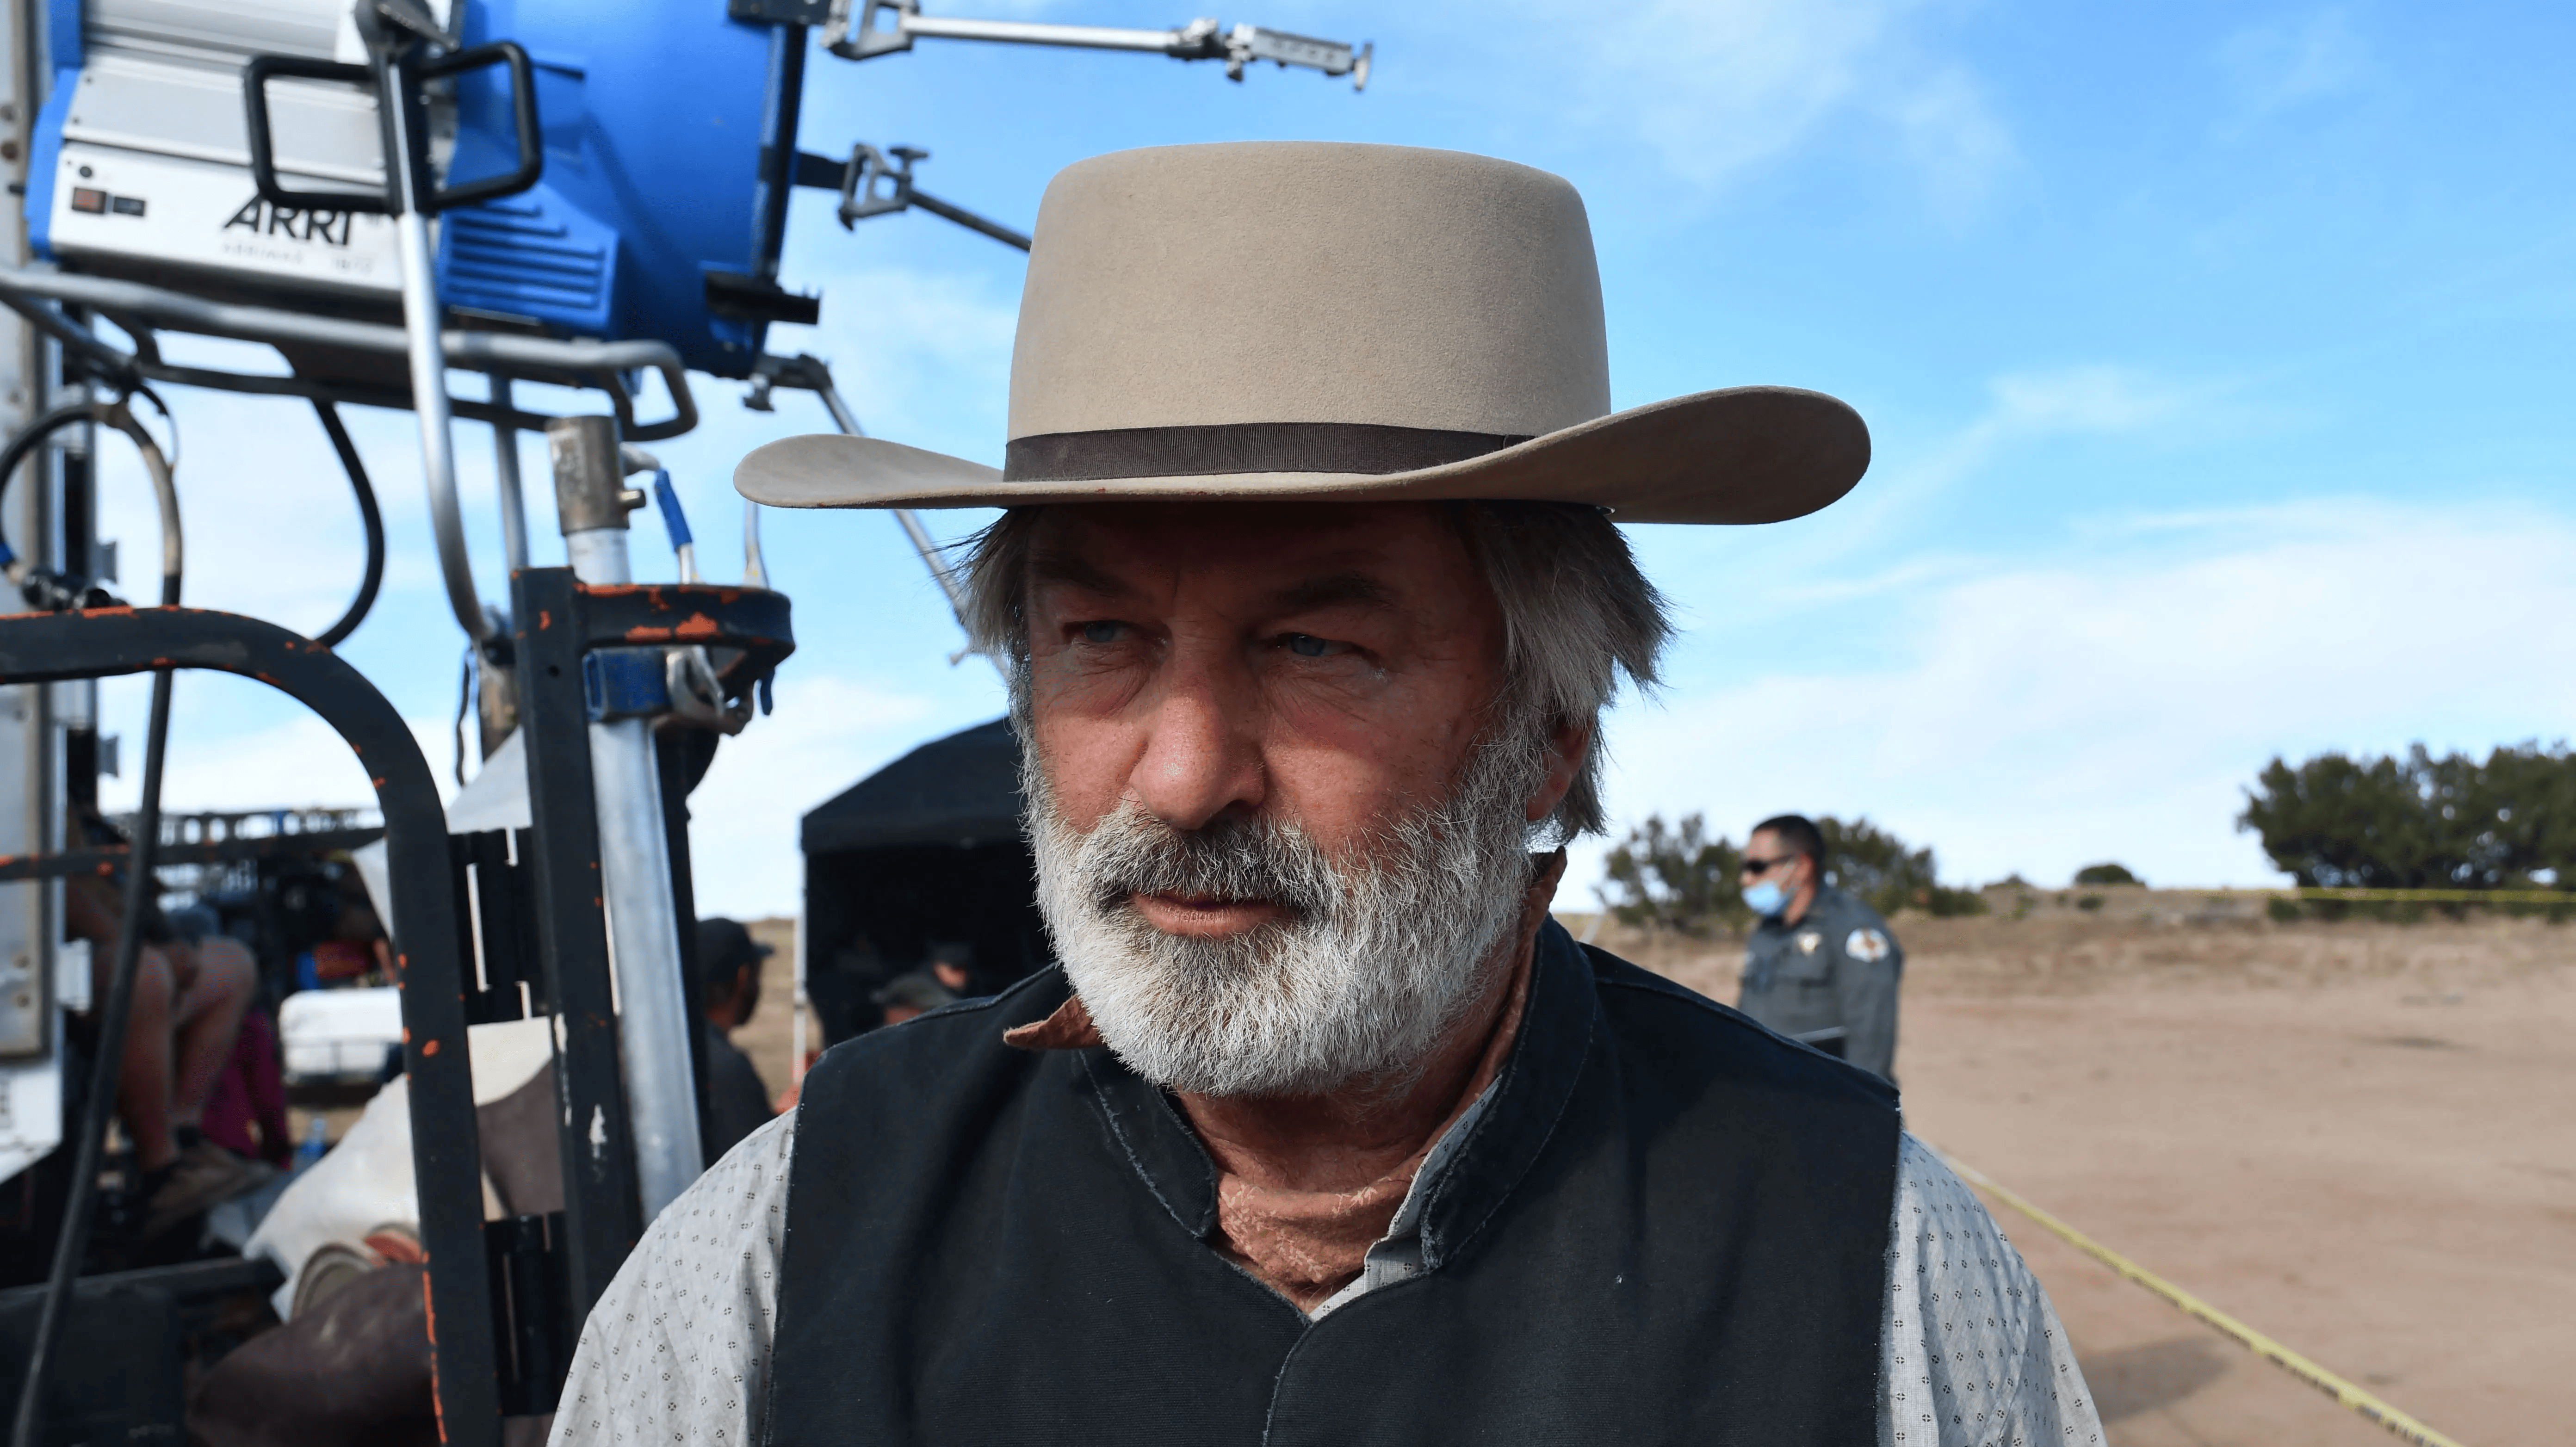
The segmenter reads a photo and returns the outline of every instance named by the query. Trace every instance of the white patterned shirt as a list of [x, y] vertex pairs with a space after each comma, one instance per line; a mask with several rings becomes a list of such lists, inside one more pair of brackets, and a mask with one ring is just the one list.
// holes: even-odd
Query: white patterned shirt
[[[773, 1334], [795, 1116], [792, 1111], [749, 1136], [658, 1216], [586, 1322], [553, 1424], [551, 1447], [686, 1443], [747, 1447], [759, 1441]], [[1973, 1193], [1926, 1147], [1907, 1134], [1901, 1140], [1889, 1249], [1886, 1327], [1882, 1334], [1880, 1447], [2100, 1447], [2103, 1430], [2064, 1331], [2039, 1285]]]

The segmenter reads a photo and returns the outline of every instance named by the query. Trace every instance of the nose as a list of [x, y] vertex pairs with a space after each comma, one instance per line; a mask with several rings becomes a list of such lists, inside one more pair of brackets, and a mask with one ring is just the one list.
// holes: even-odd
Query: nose
[[1167, 665], [1162, 690], [1150, 708], [1145, 744], [1128, 779], [1129, 793], [1159, 819], [1178, 830], [1194, 830], [1218, 819], [1259, 809], [1266, 795], [1265, 772], [1257, 742], [1248, 730], [1256, 708], [1252, 685], [1212, 660], [1175, 659]]

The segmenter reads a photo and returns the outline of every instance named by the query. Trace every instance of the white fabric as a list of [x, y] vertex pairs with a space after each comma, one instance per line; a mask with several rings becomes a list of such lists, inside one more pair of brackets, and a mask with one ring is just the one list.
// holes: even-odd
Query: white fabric
[[388, 1047], [400, 1045], [404, 1031], [399, 987], [378, 987], [299, 990], [284, 997], [276, 1014], [286, 1081], [355, 1075], [365, 1078], [382, 1078]]
[[524, 830], [532, 827], [532, 806], [529, 798], [526, 756], [522, 733], [514, 729], [447, 806], [446, 817], [451, 835], [497, 830]]
[[[792, 1111], [749, 1135], [655, 1221], [586, 1322], [549, 1438], [554, 1447], [676, 1442], [746, 1444], [758, 1441], [773, 1334], [795, 1116]], [[1884, 1333], [1880, 1447], [2014, 1447], [2102, 1443], [2102, 1429], [2065, 1335], [2042, 1290], [1972, 1192], [1929, 1150], [1907, 1135], [1901, 1143], [1890, 1243], [1887, 1329]]]
[[2045, 1444], [2102, 1444], [2100, 1419], [2064, 1331], [2039, 1284], [1973, 1192], [1931, 1150], [1909, 1135], [1902, 1136], [1890, 1242], [1887, 1323], [1883, 1336], [1881, 1447], [2029, 1447]]
[[[303, 1266], [326, 1244], [356, 1245], [389, 1226], [417, 1236], [419, 1225], [406, 1076], [388, 1083], [369, 1101], [362, 1116], [323, 1159], [296, 1177], [243, 1247], [243, 1255], [272, 1257], [288, 1277], [271, 1299], [280, 1317], [288, 1316]], [[479, 1107], [507, 1098], [552, 1062], [553, 1016], [468, 1026], [468, 1044], [474, 1103]], [[498, 1214], [489, 1179], [484, 1182], [487, 1216]]]

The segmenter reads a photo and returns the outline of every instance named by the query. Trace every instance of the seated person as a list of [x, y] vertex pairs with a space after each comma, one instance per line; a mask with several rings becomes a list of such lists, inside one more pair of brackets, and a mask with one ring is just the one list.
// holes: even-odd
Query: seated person
[[[141, 1240], [152, 1241], [211, 1206], [262, 1184], [270, 1170], [203, 1138], [201, 1127], [214, 1084], [233, 1054], [237, 1032], [257, 982], [253, 957], [239, 942], [214, 932], [187, 939], [153, 906], [143, 920], [117, 1097], [117, 1110], [136, 1153], [146, 1211]], [[110, 879], [92, 876], [66, 880], [66, 934], [91, 943], [93, 1009], [104, 1008], [121, 930], [121, 886]]]
[[931, 968], [904, 973], [872, 993], [870, 999], [882, 1009], [884, 1023], [889, 1026], [899, 1024], [954, 1002], [960, 997], [947, 982], [947, 971], [935, 965]]
[[934, 945], [929, 952], [928, 972], [955, 998], [977, 997], [992, 992], [983, 986], [974, 965], [973, 947], [969, 944], [952, 942]]
[[775, 949], [753, 939], [742, 923], [713, 916], [698, 921], [699, 960], [705, 981], [703, 1011], [712, 1139], [704, 1143], [709, 1159], [719, 1157], [745, 1136], [774, 1117], [769, 1095], [755, 1067], [728, 1036], [751, 1019], [759, 1004], [761, 964]]

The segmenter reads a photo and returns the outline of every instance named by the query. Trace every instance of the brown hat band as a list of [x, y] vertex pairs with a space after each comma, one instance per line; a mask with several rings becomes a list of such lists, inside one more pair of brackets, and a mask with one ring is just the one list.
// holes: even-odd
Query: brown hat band
[[1492, 453], [1528, 440], [1528, 436], [1416, 428], [1380, 424], [1283, 422], [1138, 428], [1047, 434], [1008, 441], [1002, 478], [1009, 482], [1073, 483], [1134, 478], [1301, 472], [1385, 475], [1441, 466]]

